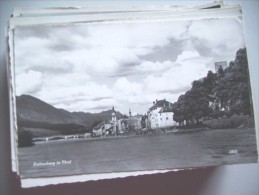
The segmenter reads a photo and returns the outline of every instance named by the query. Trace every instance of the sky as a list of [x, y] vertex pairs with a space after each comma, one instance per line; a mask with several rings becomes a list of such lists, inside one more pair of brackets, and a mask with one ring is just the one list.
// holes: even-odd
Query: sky
[[165, 99], [173, 103], [177, 100], [179, 96], [191, 88], [192, 81], [205, 77], [209, 70], [215, 71], [214, 63], [220, 61], [230, 61], [235, 59], [235, 54], [238, 49], [245, 47], [242, 22], [237, 18], [223, 18], [219, 19], [184, 20], [178, 21], [119, 22], [109, 23], [104, 22], [48, 26], [41, 25], [21, 27], [16, 27], [14, 40], [15, 50], [15, 69], [16, 95], [29, 94], [58, 108], [62, 108], [71, 111], [79, 111], [96, 113], [113, 108], [123, 114], [128, 114], [129, 108], [133, 114], [145, 114], [155, 100]]

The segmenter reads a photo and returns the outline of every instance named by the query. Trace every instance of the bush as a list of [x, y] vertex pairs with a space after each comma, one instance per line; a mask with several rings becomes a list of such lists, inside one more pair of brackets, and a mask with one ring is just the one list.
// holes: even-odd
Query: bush
[[253, 119], [250, 119], [248, 115], [245, 115], [241, 116], [233, 116], [228, 118], [226, 117], [218, 119], [212, 119], [204, 121], [203, 124], [204, 124], [211, 128], [230, 128], [247, 127], [251, 127], [255, 124], [253, 124]]
[[30, 131], [24, 129], [20, 129], [19, 131], [18, 129], [18, 147], [27, 147], [32, 146], [34, 145], [33, 140], [33, 139], [32, 135]]

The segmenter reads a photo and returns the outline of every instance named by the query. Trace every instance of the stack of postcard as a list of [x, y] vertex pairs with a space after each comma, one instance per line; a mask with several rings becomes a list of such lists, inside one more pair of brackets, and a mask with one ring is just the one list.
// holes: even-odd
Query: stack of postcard
[[225, 5], [220, 1], [208, 5], [177, 7], [166, 6], [162, 7], [90, 8], [80, 8], [15, 9], [9, 23], [9, 62], [12, 159], [12, 169], [20, 176], [22, 187], [28, 187], [122, 177], [228, 164], [247, 163], [257, 163], [257, 151], [255, 122], [250, 81], [241, 7], [237, 5]]

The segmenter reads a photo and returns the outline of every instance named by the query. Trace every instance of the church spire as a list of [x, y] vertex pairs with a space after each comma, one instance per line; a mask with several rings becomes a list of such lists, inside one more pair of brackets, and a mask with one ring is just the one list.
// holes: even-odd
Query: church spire
[[129, 117], [131, 117], [131, 110], [129, 108]]
[[114, 107], [112, 107], [112, 122], [118, 121], [117, 120], [116, 115]]

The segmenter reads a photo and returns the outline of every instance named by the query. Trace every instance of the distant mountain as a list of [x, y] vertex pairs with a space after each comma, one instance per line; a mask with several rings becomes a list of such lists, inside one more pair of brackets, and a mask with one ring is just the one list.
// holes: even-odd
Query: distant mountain
[[[58, 109], [39, 99], [29, 95], [22, 95], [16, 97], [17, 119], [19, 128], [28, 128], [32, 131], [44, 131], [48, 131], [57, 132], [53, 134], [70, 134], [75, 133], [90, 132], [94, 126], [102, 121], [106, 120], [110, 120], [112, 115], [112, 110], [104, 111], [100, 113], [69, 112], [63, 109]], [[117, 119], [124, 117], [120, 112], [116, 112]]]
[[[111, 120], [112, 112], [114, 111], [110, 110], [107, 110], [100, 113], [89, 113], [79, 112], [75, 112], [71, 113], [74, 114], [72, 115], [79, 119], [80, 117], [80, 120], [84, 121], [84, 124], [92, 129], [93, 127], [102, 121], [103, 121]], [[119, 112], [115, 111], [116, 118], [119, 119], [123, 118], [124, 116]]]
[[16, 98], [17, 117], [18, 121], [23, 121], [40, 122], [52, 124], [56, 124], [75, 123], [81, 123], [81, 121], [75, 117], [69, 112], [65, 110], [59, 109], [56, 108], [42, 101], [41, 100], [29, 95], [22, 95], [17, 97]]

